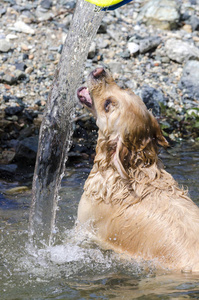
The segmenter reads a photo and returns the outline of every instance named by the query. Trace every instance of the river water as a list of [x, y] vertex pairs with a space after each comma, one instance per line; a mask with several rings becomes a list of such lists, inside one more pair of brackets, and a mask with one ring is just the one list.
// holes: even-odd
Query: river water
[[[175, 273], [164, 270], [155, 270], [151, 264], [144, 267], [135, 261], [128, 261], [123, 260], [111, 251], [103, 251], [97, 246], [77, 235], [73, 228], [76, 217], [78, 203], [82, 193], [84, 182], [90, 171], [91, 165], [82, 162], [66, 169], [66, 176], [63, 180], [60, 192], [59, 210], [57, 214], [55, 231], [56, 241], [55, 246], [34, 249], [28, 242], [28, 222], [31, 199], [31, 192], [15, 195], [0, 194], [0, 300], [25, 299], [31, 300], [42, 299], [141, 299], [192, 299], [199, 298], [199, 274], [188, 274]], [[199, 205], [199, 145], [186, 143], [177, 145], [166, 151], [161, 152], [162, 159], [168, 170], [179, 182], [188, 188], [192, 199]], [[13, 183], [0, 182], [0, 190], [4, 191], [19, 184]]]

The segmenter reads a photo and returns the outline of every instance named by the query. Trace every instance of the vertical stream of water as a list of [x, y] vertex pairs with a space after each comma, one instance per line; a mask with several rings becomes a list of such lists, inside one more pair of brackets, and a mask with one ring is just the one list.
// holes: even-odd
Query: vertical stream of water
[[43, 245], [51, 245], [53, 238], [53, 234], [55, 231], [55, 222], [58, 199], [58, 193], [62, 178], [64, 174], [65, 164], [67, 157], [67, 153], [71, 145], [72, 127], [72, 118], [74, 113], [75, 103], [75, 93], [77, 88], [80, 83], [82, 73], [91, 43], [100, 25], [104, 13], [101, 11], [96, 11], [95, 6], [83, 0], [78, 0], [73, 18], [63, 49], [60, 61], [54, 77], [53, 85], [49, 96], [47, 105], [40, 131], [39, 144], [32, 189], [32, 199], [29, 228], [30, 241], [35, 245], [39, 247], [43, 247]]

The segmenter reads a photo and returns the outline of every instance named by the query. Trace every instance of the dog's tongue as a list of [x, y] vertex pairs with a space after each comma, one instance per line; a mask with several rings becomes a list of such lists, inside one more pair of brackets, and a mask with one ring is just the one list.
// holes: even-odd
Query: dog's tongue
[[82, 104], [87, 106], [91, 108], [92, 106], [92, 100], [89, 93], [88, 89], [86, 87], [82, 87], [78, 89], [77, 94], [77, 95], [79, 99]]

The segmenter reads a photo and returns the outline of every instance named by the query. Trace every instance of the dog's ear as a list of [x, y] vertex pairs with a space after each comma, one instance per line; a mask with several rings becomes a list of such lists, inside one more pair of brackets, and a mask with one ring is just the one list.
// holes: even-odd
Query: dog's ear
[[162, 131], [156, 119], [152, 114], [150, 111], [151, 122], [152, 138], [156, 140], [154, 141], [159, 145], [165, 148], [167, 148], [169, 145], [168, 141], [167, 141], [163, 135]]
[[134, 169], [140, 165], [149, 166], [158, 161], [158, 145], [162, 146], [165, 148], [169, 146], [169, 144], [163, 135], [159, 125], [157, 121], [154, 116], [150, 113], [147, 126], [142, 128], [142, 130], [134, 130], [133, 134], [127, 133], [123, 137], [118, 135], [118, 136], [110, 141], [107, 153], [109, 153], [109, 157], [111, 162], [115, 167], [122, 178], [127, 179], [129, 178], [128, 171], [129, 167], [132, 167]]

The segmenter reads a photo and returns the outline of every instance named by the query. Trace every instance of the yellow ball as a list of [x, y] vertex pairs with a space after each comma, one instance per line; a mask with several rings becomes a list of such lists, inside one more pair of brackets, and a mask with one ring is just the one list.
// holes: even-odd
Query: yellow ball
[[117, 4], [123, 1], [124, 0], [85, 0], [91, 3], [97, 5], [95, 6], [105, 7], [109, 7], [109, 6]]

